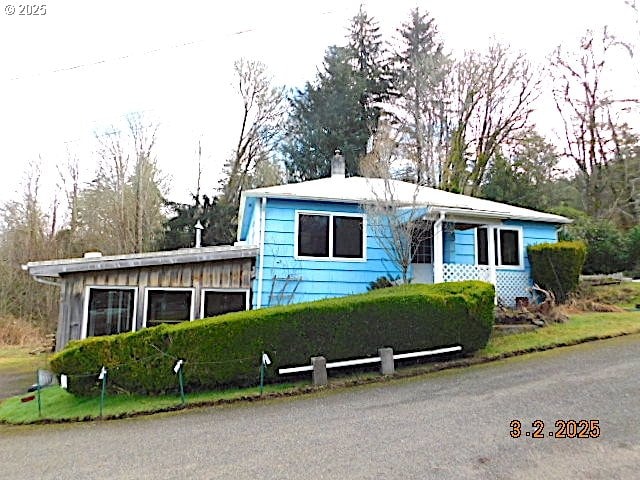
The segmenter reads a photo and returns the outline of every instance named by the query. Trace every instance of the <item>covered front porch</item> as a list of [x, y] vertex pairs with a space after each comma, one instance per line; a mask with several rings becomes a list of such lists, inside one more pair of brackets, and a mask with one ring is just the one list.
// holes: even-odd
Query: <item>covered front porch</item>
[[478, 280], [492, 283], [496, 289], [496, 300], [507, 305], [515, 305], [519, 297], [530, 297], [531, 277], [524, 253], [524, 227], [514, 224], [507, 224], [495, 219], [467, 218], [441, 213], [435, 220], [425, 221], [431, 233], [413, 243], [414, 254], [412, 259], [411, 272], [414, 283], [437, 283], [470, 280]]

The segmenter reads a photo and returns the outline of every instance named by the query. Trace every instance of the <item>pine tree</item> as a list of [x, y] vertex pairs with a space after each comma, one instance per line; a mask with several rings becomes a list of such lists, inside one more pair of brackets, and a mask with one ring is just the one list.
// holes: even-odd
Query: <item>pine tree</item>
[[443, 51], [443, 44], [438, 40], [435, 20], [426, 13], [422, 14], [416, 7], [410, 14], [410, 19], [398, 30], [401, 48], [394, 56], [394, 88], [397, 95], [394, 109], [396, 122], [403, 134], [403, 154], [414, 164], [416, 181], [429, 185], [437, 185], [439, 174], [439, 159], [449, 140], [446, 129], [445, 110], [446, 105], [444, 83], [450, 63]]
[[369, 140], [375, 133], [380, 113], [378, 103], [389, 96], [389, 74], [384, 62], [385, 53], [376, 22], [361, 9], [352, 20], [347, 46], [330, 46], [326, 53], [322, 69], [313, 83], [308, 82], [291, 101], [291, 112], [284, 141], [281, 148], [290, 181], [303, 181], [327, 176], [330, 171], [330, 160], [336, 149], [340, 149], [345, 157], [347, 175], [357, 175], [360, 158], [366, 153]]

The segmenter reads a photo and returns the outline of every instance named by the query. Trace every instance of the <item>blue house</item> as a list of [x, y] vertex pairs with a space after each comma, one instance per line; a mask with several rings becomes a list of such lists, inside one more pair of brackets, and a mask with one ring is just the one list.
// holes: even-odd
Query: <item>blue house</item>
[[[345, 177], [343, 164], [336, 158], [329, 178], [251, 190], [242, 193], [238, 221], [238, 240], [234, 246], [201, 247], [196, 236], [196, 247], [171, 251], [102, 256], [100, 252], [91, 252], [80, 258], [30, 262], [22, 267], [38, 282], [60, 286], [60, 305], [56, 344], [57, 351], [73, 340], [132, 331], [161, 323], [178, 323], [240, 310], [316, 300], [365, 292], [370, 283], [383, 276], [396, 278], [403, 273], [414, 283], [435, 283], [471, 279], [485, 280], [496, 285], [498, 301], [513, 305], [519, 297], [528, 297], [532, 282], [525, 248], [530, 244], [557, 241], [557, 227], [570, 221], [563, 217], [389, 179], [354, 177]], [[395, 238], [394, 227], [415, 226], [408, 240], [406, 235]], [[399, 262], [392, 246], [404, 248], [405, 263]]]
[[499, 302], [514, 306], [518, 297], [529, 297], [532, 283], [526, 247], [532, 244], [557, 241], [557, 227], [571, 221], [564, 217], [394, 180], [345, 176], [343, 167], [335, 158], [331, 177], [298, 183], [248, 190], [241, 194], [237, 245], [257, 246], [256, 274], [252, 284], [252, 309], [366, 292], [370, 283], [383, 276], [399, 277], [403, 271], [389, 249], [388, 238], [372, 225], [371, 211], [392, 198], [396, 218], [406, 217], [410, 221], [423, 221], [429, 234], [413, 240], [408, 276], [413, 283], [435, 283], [473, 279], [484, 280], [495, 284]]

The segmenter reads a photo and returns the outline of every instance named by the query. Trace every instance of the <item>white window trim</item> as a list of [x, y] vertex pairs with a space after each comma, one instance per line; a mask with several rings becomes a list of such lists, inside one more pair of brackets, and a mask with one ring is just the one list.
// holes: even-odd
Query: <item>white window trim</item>
[[191, 291], [191, 296], [189, 321], [194, 321], [194, 312], [195, 288], [191, 287], [146, 287], [144, 295], [144, 303], [142, 323], [142, 328], [147, 328], [147, 317], [148, 309], [149, 291]]
[[[475, 266], [481, 266], [478, 262], [478, 236], [477, 234], [478, 228], [483, 228], [487, 229], [490, 227], [498, 232], [496, 236], [496, 242], [493, 243], [497, 253], [498, 261], [495, 265], [496, 269], [505, 270], [525, 270], [524, 261], [524, 248], [523, 227], [519, 226], [501, 225], [480, 225], [474, 229], [474, 248]], [[518, 243], [519, 265], [503, 265], [500, 250], [500, 236], [499, 232], [502, 230], [518, 231]]]
[[83, 308], [83, 315], [81, 327], [81, 333], [80, 338], [83, 339], [87, 338], [88, 322], [90, 289], [113, 290], [134, 290], [134, 302], [132, 316], [132, 327], [131, 331], [136, 331], [137, 315], [138, 288], [134, 286], [101, 285], [89, 285], [85, 287], [84, 301]]
[[202, 288], [201, 291], [200, 305], [199, 318], [205, 318], [204, 315], [205, 297], [207, 292], [237, 293], [245, 293], [245, 310], [249, 310], [250, 306], [250, 289], [235, 289], [213, 288]]
[[[295, 216], [294, 239], [294, 259], [299, 260], [328, 261], [359, 262], [367, 262], [367, 221], [366, 214], [356, 213], [347, 213], [330, 211], [308, 210], [295, 210]], [[329, 217], [329, 257], [302, 256], [298, 254], [299, 219], [301, 215], [310, 215], [325, 216]], [[363, 257], [361, 258], [337, 257], [333, 256], [333, 217], [354, 217], [361, 218], [363, 223], [363, 235], [362, 239]]]

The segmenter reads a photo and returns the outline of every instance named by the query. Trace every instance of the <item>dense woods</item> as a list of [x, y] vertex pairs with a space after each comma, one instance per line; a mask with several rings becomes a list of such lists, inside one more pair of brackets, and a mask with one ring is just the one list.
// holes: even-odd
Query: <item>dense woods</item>
[[[43, 182], [36, 158], [25, 174], [21, 194], [0, 209], [0, 316], [27, 318], [50, 329], [57, 314], [57, 289], [34, 283], [19, 267], [29, 261], [77, 256], [95, 249], [109, 255], [193, 246], [193, 227], [198, 220], [204, 225], [203, 245], [229, 244], [235, 240], [237, 210], [242, 189], [326, 177], [335, 148], [343, 151], [348, 176], [376, 171], [393, 178], [565, 215], [576, 220], [560, 233], [564, 239], [585, 241], [588, 249], [585, 273], [624, 271], [640, 275], [640, 139], [632, 124], [639, 103], [637, 98], [618, 98], [608, 83], [612, 55], [632, 57], [633, 51], [608, 28], [587, 32], [572, 45], [558, 46], [541, 66], [506, 45], [494, 42], [486, 49], [453, 56], [439, 31], [437, 20], [418, 8], [407, 13], [405, 20], [388, 39], [382, 35], [379, 23], [361, 7], [347, 23], [347, 34], [342, 44], [328, 45], [324, 57], [318, 59], [318, 73], [303, 85], [276, 85], [266, 65], [256, 59], [238, 59], [234, 66], [235, 90], [241, 115], [233, 148], [220, 162], [223, 174], [216, 189], [204, 191], [199, 173], [188, 204], [172, 201], [157, 162], [157, 140], [163, 131], [152, 119], [133, 112], [122, 122], [95, 132], [95, 158], [80, 158], [72, 152], [58, 163], [58, 195], [52, 204], [43, 204], [40, 193]], [[545, 125], [536, 125], [532, 117], [542, 98], [553, 100], [561, 133], [552, 139]], [[80, 178], [80, 162], [93, 162], [97, 167], [89, 179]], [[202, 148], [197, 144], [193, 159], [202, 162]]]

